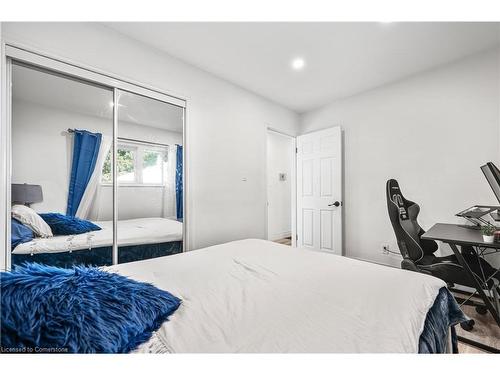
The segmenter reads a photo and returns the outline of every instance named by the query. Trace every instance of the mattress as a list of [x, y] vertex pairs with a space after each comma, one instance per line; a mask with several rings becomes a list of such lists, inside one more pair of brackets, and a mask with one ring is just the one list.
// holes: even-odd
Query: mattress
[[[12, 252], [12, 254], [26, 254], [49, 253], [55, 253], [112, 246], [113, 242], [113, 221], [97, 221], [94, 223], [103, 229], [99, 231], [94, 231], [78, 235], [60, 236], [56, 236], [48, 238], [37, 238], [31, 241], [18, 245]], [[164, 218], [138, 218], [140, 219], [120, 220], [117, 224], [117, 234], [118, 246], [126, 246], [161, 243], [177, 241], [182, 241], [183, 235], [182, 223], [177, 221]]]
[[125, 275], [137, 280], [148, 282], [181, 298], [183, 304], [137, 352], [204, 353], [234, 353], [238, 352], [283, 353], [289, 352], [334, 353], [417, 353], [419, 342], [427, 314], [445, 282], [431, 276], [355, 260], [327, 253], [295, 248], [261, 240], [250, 239], [238, 241], [177, 255], [108, 267], [107, 270]]

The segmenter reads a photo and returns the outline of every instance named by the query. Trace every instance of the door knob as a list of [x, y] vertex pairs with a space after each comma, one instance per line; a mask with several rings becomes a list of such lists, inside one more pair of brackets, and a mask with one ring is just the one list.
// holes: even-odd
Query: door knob
[[342, 204], [338, 201], [333, 202], [335, 203], [328, 204], [329, 207], [333, 206], [338, 207]]

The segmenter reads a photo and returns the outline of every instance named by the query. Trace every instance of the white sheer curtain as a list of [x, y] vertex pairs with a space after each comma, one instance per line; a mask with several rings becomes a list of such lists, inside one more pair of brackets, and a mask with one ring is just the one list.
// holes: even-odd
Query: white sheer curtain
[[102, 175], [102, 169], [108, 153], [111, 147], [112, 142], [112, 138], [109, 136], [104, 136], [103, 134], [102, 138], [98, 156], [95, 168], [81, 200], [80, 204], [76, 213], [76, 216], [83, 219], [90, 219], [90, 213], [94, 202], [96, 198]]
[[176, 206], [175, 187], [176, 151], [175, 146], [170, 145], [168, 148], [167, 157], [167, 161], [164, 165], [164, 170], [163, 174], [164, 178], [163, 201], [163, 217], [167, 218], [176, 219]]

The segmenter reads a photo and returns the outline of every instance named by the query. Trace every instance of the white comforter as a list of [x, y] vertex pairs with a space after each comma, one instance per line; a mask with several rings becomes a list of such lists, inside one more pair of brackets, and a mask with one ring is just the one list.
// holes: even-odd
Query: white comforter
[[182, 298], [182, 305], [138, 352], [343, 352], [351, 353], [370, 352], [397, 352], [416, 353], [426, 315], [444, 282], [434, 277], [324, 253], [290, 247], [262, 240], [242, 240], [187, 253], [115, 266], [107, 268], [137, 280], [149, 282]]
[[[32, 241], [18, 245], [12, 252], [14, 254], [56, 253], [76, 250], [112, 246], [113, 242], [113, 228], [112, 221], [97, 221], [94, 223], [103, 229], [99, 231], [94, 231], [78, 235], [58, 236], [47, 238], [37, 238]], [[182, 223], [177, 221], [164, 218], [139, 218], [141, 219], [120, 220], [117, 224], [117, 228], [118, 246], [123, 246], [169, 242], [182, 240]]]

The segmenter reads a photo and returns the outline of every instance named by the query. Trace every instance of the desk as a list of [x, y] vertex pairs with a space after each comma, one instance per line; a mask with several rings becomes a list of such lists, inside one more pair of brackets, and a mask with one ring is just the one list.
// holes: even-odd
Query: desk
[[[459, 225], [453, 224], [446, 224], [438, 223], [429, 229], [421, 238], [431, 240], [440, 241], [448, 244], [451, 248], [462, 266], [474, 282], [476, 290], [484, 302], [486, 307], [500, 327], [500, 313], [498, 305], [498, 300], [495, 301], [491, 296], [487, 296], [481, 284], [484, 280], [479, 279], [475, 276], [462, 255], [458, 246], [467, 245], [477, 248], [483, 248], [493, 249], [500, 252], [500, 243], [484, 243], [480, 230], [469, 229]], [[481, 252], [476, 249], [476, 253], [480, 256]]]

